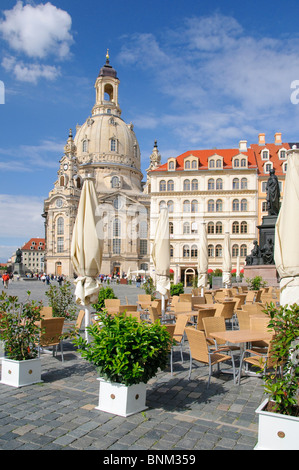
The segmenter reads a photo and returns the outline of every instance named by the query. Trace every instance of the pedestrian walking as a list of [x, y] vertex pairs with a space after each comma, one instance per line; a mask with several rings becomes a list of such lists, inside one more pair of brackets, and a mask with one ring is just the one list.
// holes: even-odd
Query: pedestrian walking
[[9, 277], [8, 273], [4, 273], [4, 275], [2, 276], [4, 287], [5, 288], [7, 289], [8, 287], [10, 277]]

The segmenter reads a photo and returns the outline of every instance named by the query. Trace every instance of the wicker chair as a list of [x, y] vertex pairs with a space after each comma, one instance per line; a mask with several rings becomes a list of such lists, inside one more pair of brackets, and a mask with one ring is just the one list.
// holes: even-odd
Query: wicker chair
[[237, 318], [240, 330], [249, 330], [250, 328], [250, 316], [248, 312], [242, 309], [237, 311]]
[[81, 328], [83, 319], [85, 315], [85, 310], [80, 310], [77, 317], [75, 324], [71, 322], [64, 322], [64, 326], [63, 327], [64, 329], [68, 327], [75, 326], [75, 329], [79, 331]]
[[212, 352], [209, 351], [205, 335], [205, 333], [199, 330], [196, 330], [192, 328], [187, 328], [185, 329], [189, 345], [190, 353], [190, 362], [188, 380], [191, 380], [192, 364], [193, 360], [200, 362], [209, 366], [209, 377], [208, 381], [207, 388], [209, 387], [212, 373], [213, 366], [217, 365], [219, 373], [220, 371], [220, 365], [222, 362], [229, 361], [232, 363], [233, 371], [234, 383], [236, 383], [236, 373], [235, 368], [234, 359], [233, 355], [228, 355], [224, 354], [220, 351], [216, 350]]
[[107, 309], [108, 314], [113, 315], [117, 314], [119, 310], [120, 304], [120, 299], [105, 299], [104, 301], [105, 305], [105, 309]]
[[216, 318], [218, 316], [222, 317], [226, 320], [230, 320], [231, 321], [232, 329], [234, 325], [234, 318], [233, 318], [235, 310], [236, 302], [237, 301], [227, 301], [222, 304], [219, 304], [223, 306], [223, 307], [220, 311], [220, 308], [217, 309], [215, 314]]
[[197, 313], [193, 316], [197, 319], [197, 325], [196, 325], [198, 330], [204, 330], [203, 319], [204, 318], [210, 317], [214, 317], [215, 315], [216, 309], [209, 308], [207, 309], [199, 309]]
[[207, 293], [206, 291], [204, 294], [205, 299], [205, 303], [214, 303], [214, 297], [212, 293]]
[[132, 312], [133, 311], [137, 311], [137, 305], [120, 305], [119, 308], [118, 312], [121, 313], [128, 312], [128, 311]]
[[272, 355], [273, 354], [272, 349], [272, 338], [268, 344], [266, 349], [264, 351], [260, 351], [249, 349], [245, 350], [240, 360], [240, 371], [238, 379], [238, 384], [240, 384], [241, 373], [242, 367], [244, 362], [253, 366], [257, 368], [257, 374], [261, 370], [263, 370], [263, 375], [266, 375], [268, 369], [277, 368], [277, 361], [275, 361]]
[[41, 313], [40, 311], [41, 318], [52, 318], [53, 316], [53, 312], [52, 307], [48, 306], [45, 306], [41, 308]]
[[192, 294], [180, 294], [179, 297], [179, 301], [182, 302], [191, 302]]
[[138, 304], [139, 304], [141, 309], [144, 310], [148, 309], [148, 308], [151, 304], [151, 295], [145, 294], [139, 294], [138, 297]]
[[180, 314], [177, 318], [173, 334], [173, 339], [175, 340], [176, 344], [171, 347], [170, 356], [171, 375], [173, 375], [173, 352], [175, 347], [180, 347], [181, 357], [181, 361], [183, 364], [183, 353], [184, 335], [185, 329], [188, 322], [189, 317], [188, 315]]
[[41, 333], [39, 343], [39, 348], [43, 348], [46, 353], [47, 351], [45, 348], [53, 347], [53, 356], [57, 356], [57, 349], [59, 345], [61, 354], [62, 362], [64, 362], [63, 349], [62, 335], [64, 323], [64, 317], [55, 317], [51, 318], [41, 319], [40, 325], [41, 327]]
[[239, 351], [241, 349], [237, 346], [232, 346], [226, 345], [225, 341], [221, 342], [222, 341], [217, 341], [211, 337], [211, 333], [215, 332], [224, 331], [226, 330], [225, 321], [224, 317], [207, 317], [203, 319], [204, 331], [206, 336], [206, 340], [210, 350], [215, 349], [219, 349], [220, 347], [222, 351], [230, 352]]
[[192, 297], [191, 298], [191, 306], [193, 311], [194, 309], [194, 305], [199, 304], [205, 304], [206, 302], [205, 297], [199, 296], [194, 296]]

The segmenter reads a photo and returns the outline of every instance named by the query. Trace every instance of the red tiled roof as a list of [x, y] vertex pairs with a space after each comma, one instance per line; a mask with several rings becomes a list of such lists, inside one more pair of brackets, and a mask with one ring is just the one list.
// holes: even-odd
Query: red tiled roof
[[[268, 162], [272, 162], [275, 173], [277, 176], [285, 174], [284, 173], [282, 168], [282, 164], [287, 160], [281, 160], [280, 161], [278, 151], [283, 148], [287, 150], [291, 148], [289, 143], [283, 143], [279, 145], [273, 143], [271, 144], [266, 144], [262, 145], [256, 144], [251, 144], [251, 148], [252, 148], [255, 154], [258, 165], [258, 171], [260, 175], [267, 175], [269, 174], [264, 172], [264, 165]], [[261, 153], [265, 149], [269, 149], [269, 160], [262, 160]]]
[[[237, 148], [233, 149], [218, 149], [196, 150], [190, 150], [176, 157], [176, 171], [184, 171], [184, 159], [189, 156], [193, 155], [199, 159], [198, 170], [208, 170], [208, 158], [214, 155], [217, 155], [223, 157], [223, 169], [232, 169], [232, 158], [237, 155], [242, 154], [248, 156], [248, 168], [257, 168], [257, 165], [254, 151], [250, 148], [247, 149], [247, 151], [241, 151]], [[166, 163], [151, 171], [167, 171], [168, 164]]]
[[[43, 251], [45, 248], [45, 239], [43, 238], [31, 238], [22, 248], [22, 250], [38, 251], [42, 251], [37, 249], [39, 248], [37, 247], [41, 247]], [[36, 242], [34, 246], [32, 242]], [[42, 243], [42, 245], [39, 244]], [[30, 248], [33, 247], [33, 249]]]

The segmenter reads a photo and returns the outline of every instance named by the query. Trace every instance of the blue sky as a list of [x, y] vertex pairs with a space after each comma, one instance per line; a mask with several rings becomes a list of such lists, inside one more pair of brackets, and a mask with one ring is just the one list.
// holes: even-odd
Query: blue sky
[[241, 139], [255, 144], [260, 132], [265, 132], [267, 142], [273, 142], [275, 132], [282, 132], [283, 141], [298, 141], [298, 130], [299, 48], [298, 16], [299, 5], [297, 0], [274, 1], [196, 0], [157, 0], [116, 0], [107, 3], [100, 0], [54, 0], [47, 2], [33, 1], [1, 0], [0, 21], [0, 78], [5, 88], [5, 103], [0, 105], [1, 138], [0, 143], [0, 262], [5, 262], [15, 249], [33, 237], [44, 236], [42, 213], [43, 203], [56, 180], [59, 160], [62, 156], [69, 129], [83, 123], [91, 113], [95, 98], [94, 84], [100, 68], [105, 62], [106, 49], [109, 48], [111, 65], [117, 70], [120, 79], [119, 100], [125, 122], [133, 122], [141, 150], [143, 174], [147, 167], [155, 138], [163, 160], [191, 149], [236, 147]]

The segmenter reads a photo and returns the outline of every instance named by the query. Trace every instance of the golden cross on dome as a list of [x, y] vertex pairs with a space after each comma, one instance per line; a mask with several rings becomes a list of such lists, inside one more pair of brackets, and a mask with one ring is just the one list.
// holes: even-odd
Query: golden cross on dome
[[108, 61], [109, 59], [109, 49], [107, 49], [106, 58]]

